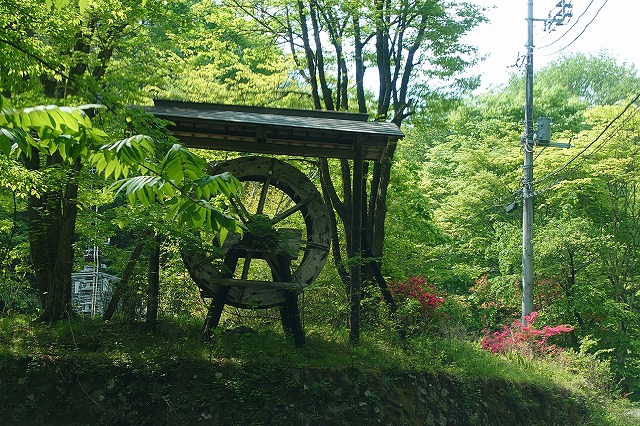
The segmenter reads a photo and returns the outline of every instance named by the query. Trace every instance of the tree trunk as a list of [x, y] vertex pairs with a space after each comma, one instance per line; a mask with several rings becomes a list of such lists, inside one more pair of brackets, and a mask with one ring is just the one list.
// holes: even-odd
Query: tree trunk
[[157, 323], [158, 314], [159, 292], [160, 253], [161, 237], [157, 232], [154, 238], [153, 247], [150, 252], [149, 261], [148, 288], [146, 319], [146, 329], [150, 332], [155, 332]]
[[122, 277], [118, 283], [106, 310], [103, 314], [103, 320], [107, 321], [111, 319], [124, 292], [133, 273], [137, 261], [145, 246], [146, 238], [150, 235], [150, 231], [146, 231], [141, 234], [124, 271]]
[[335, 193], [335, 188], [332, 193], [329, 188], [332, 187], [331, 176], [330, 178], [328, 163], [326, 159], [320, 159], [320, 170], [321, 188], [323, 193], [323, 197], [329, 208], [329, 216], [332, 235], [331, 248], [335, 266], [339, 276], [344, 286], [347, 296], [349, 293], [349, 274], [344, 264], [341, 252], [337, 221], [335, 212], [339, 209], [344, 209], [344, 205], [340, 201]]
[[[42, 305], [42, 310], [38, 319], [51, 323], [70, 314], [71, 284], [71, 274], [73, 266], [73, 241], [77, 211], [77, 205], [78, 185], [76, 181], [76, 175], [82, 166], [79, 160], [67, 172], [67, 183], [63, 189], [42, 194], [38, 197], [34, 195], [30, 197], [27, 212], [31, 256]], [[30, 159], [24, 159], [25, 165], [29, 170], [40, 170], [40, 155], [35, 151]], [[58, 155], [46, 158], [48, 167], [62, 162]]]
[[369, 233], [372, 239], [371, 246], [373, 256], [377, 258], [382, 258], [384, 246], [385, 226], [385, 222], [387, 210], [387, 196], [391, 173], [392, 164], [396, 146], [396, 142], [390, 142], [387, 147], [385, 154], [381, 161], [374, 164], [374, 176], [372, 182], [370, 209], [370, 218]]
[[77, 213], [77, 207], [78, 185], [75, 181], [77, 174], [81, 167], [80, 161], [77, 161], [71, 173], [69, 173], [68, 179], [75, 180], [66, 184], [62, 204], [62, 212], [59, 223], [58, 234], [57, 258], [54, 264], [52, 285], [51, 290], [54, 293], [48, 297], [51, 303], [48, 310], [46, 306], [43, 310], [44, 317], [50, 322], [60, 319], [70, 314], [71, 290], [71, 274], [73, 270], [73, 241], [75, 234], [75, 229]]
[[311, 87], [312, 97], [314, 104], [314, 108], [321, 109], [321, 103], [318, 89], [316, 69], [316, 65], [313, 51], [310, 44], [309, 33], [306, 20], [305, 6], [301, 0], [298, 0], [298, 10], [301, 24], [302, 36], [304, 47], [305, 55], [307, 62], [307, 66], [309, 73], [309, 82]]
[[354, 51], [356, 68], [355, 71], [357, 98], [358, 109], [360, 113], [368, 113], [367, 109], [364, 86], [364, 78], [365, 70], [363, 54], [363, 47], [361, 31], [359, 22], [360, 16], [353, 16], [354, 30]]

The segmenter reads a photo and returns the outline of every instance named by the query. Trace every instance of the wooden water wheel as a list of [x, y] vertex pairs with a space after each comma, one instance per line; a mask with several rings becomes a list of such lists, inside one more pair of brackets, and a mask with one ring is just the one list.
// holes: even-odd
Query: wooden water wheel
[[[236, 234], [230, 234], [223, 243], [220, 257], [214, 259], [206, 253], [189, 250], [183, 251], [183, 259], [192, 278], [200, 288], [203, 296], [213, 298], [205, 330], [207, 334], [217, 326], [225, 304], [237, 307], [258, 309], [279, 306], [285, 331], [292, 333], [298, 346], [304, 342], [296, 297], [317, 278], [327, 259], [331, 238], [331, 234], [328, 209], [316, 187], [306, 175], [296, 168], [275, 158], [252, 156], [238, 158], [210, 166], [209, 174], [215, 174], [227, 171], [243, 182], [244, 188], [240, 195], [231, 200], [232, 208], [248, 229], [242, 237]], [[220, 268], [220, 259], [225, 267]]]

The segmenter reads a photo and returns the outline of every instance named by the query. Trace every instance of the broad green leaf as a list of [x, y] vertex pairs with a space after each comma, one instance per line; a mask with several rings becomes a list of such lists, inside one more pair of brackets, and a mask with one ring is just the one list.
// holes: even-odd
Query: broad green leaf
[[113, 160], [106, 163], [105, 161], [106, 165], [104, 171], [104, 175], [107, 180], [113, 174], [116, 167], [117, 161]]
[[73, 160], [77, 159], [82, 156], [83, 152], [83, 147], [81, 144], [75, 143], [71, 146], [70, 154], [70, 158], [75, 159]]
[[56, 141], [54, 141], [55, 146], [57, 146], [58, 151], [64, 161], [69, 161], [69, 152], [68, 148], [69, 148], [67, 144], [68, 140], [64, 138], [60, 138]]
[[94, 127], [95, 128], [92, 128], [90, 132], [93, 138], [96, 139], [100, 140], [102, 138], [108, 138], [108, 134], [102, 130]]
[[3, 127], [0, 127], [0, 151], [6, 155], [9, 155], [14, 146], [19, 147], [22, 149], [28, 144], [26, 140], [26, 134], [20, 129], [11, 129]]
[[54, 119], [45, 111], [37, 109], [34, 109], [28, 113], [31, 122], [30, 126], [35, 129], [39, 129], [48, 127], [52, 129], [56, 129], [56, 123]]
[[58, 110], [53, 110], [49, 112], [52, 115], [59, 117], [58, 123], [60, 128], [66, 127], [69, 130], [74, 134], [80, 130], [80, 124], [77, 119], [73, 116], [71, 112], [67, 112], [62, 109]]
[[59, 145], [52, 137], [51, 139], [47, 139], [43, 142], [50, 155], [53, 155], [58, 150], [59, 146], [57, 145]]
[[72, 115], [77, 119], [79, 123], [83, 124], [85, 127], [92, 128], [93, 126], [91, 120], [91, 119], [85, 112], [85, 111], [79, 108], [74, 108], [73, 112], [72, 110]]
[[228, 228], [224, 227], [220, 227], [218, 231], [218, 237], [221, 245], [223, 244], [227, 237], [230, 230]]
[[29, 129], [32, 127], [31, 122], [31, 120], [28, 113], [21, 112], [17, 112], [13, 117], [17, 126], [23, 129]]

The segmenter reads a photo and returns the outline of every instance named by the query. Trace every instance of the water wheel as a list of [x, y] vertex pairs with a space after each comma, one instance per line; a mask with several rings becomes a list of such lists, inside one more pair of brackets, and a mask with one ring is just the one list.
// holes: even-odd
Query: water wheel
[[[183, 250], [183, 259], [191, 277], [201, 289], [202, 295], [213, 299], [205, 332], [217, 326], [224, 304], [242, 308], [265, 308], [280, 306], [284, 329], [293, 332], [297, 344], [302, 344], [296, 333], [301, 333], [297, 303], [297, 295], [314, 281], [322, 270], [328, 256], [331, 234], [328, 209], [316, 187], [307, 176], [295, 167], [272, 157], [242, 157], [210, 166], [209, 174], [215, 174], [227, 171], [243, 182], [244, 190], [231, 200], [231, 207], [248, 229], [241, 238], [238, 234], [230, 234], [222, 245], [220, 257], [214, 258], [209, 254], [191, 250]], [[220, 267], [220, 259], [225, 267]]]

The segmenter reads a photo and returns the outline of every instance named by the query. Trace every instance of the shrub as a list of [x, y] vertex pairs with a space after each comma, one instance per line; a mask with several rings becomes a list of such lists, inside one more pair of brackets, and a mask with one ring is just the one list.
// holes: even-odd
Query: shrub
[[425, 328], [430, 324], [436, 316], [436, 311], [445, 301], [444, 295], [438, 292], [434, 285], [427, 283], [427, 279], [421, 276], [409, 277], [406, 281], [390, 283], [390, 288], [398, 304], [398, 310], [396, 314], [403, 328], [410, 332], [415, 332]]
[[571, 332], [574, 328], [565, 324], [558, 325], [554, 327], [545, 326], [541, 329], [535, 327], [535, 322], [537, 318], [537, 313], [533, 312], [529, 315], [524, 317], [524, 323], [520, 321], [514, 321], [510, 327], [504, 326], [501, 330], [491, 333], [487, 330], [481, 342], [482, 348], [494, 353], [516, 352], [523, 355], [540, 356], [557, 354], [561, 349], [554, 345], [546, 342], [550, 337], [561, 334]]
[[519, 316], [521, 293], [519, 278], [514, 276], [498, 276], [490, 278], [488, 274], [485, 274], [476, 279], [475, 283], [469, 290], [469, 300], [473, 304], [481, 322], [476, 330], [479, 332], [484, 328], [495, 328]]

